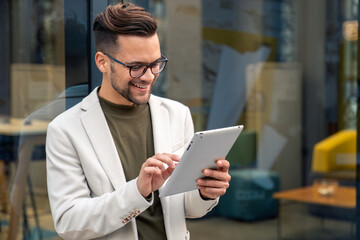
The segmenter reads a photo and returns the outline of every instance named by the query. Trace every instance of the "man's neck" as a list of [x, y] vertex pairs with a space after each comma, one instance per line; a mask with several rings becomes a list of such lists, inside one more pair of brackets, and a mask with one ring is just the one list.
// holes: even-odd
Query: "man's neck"
[[[105, 86], [103, 87], [104, 82], [100, 87], [99, 90], [98, 95], [104, 99], [115, 104], [126, 106], [133, 106], [134, 104], [120, 95], [120, 94], [111, 88], [105, 87]], [[110, 89], [112, 90], [109, 90]]]

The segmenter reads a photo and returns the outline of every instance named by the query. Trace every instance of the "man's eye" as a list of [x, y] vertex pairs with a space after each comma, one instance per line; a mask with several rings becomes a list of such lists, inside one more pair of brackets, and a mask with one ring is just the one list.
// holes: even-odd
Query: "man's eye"
[[140, 70], [143, 66], [144, 65], [133, 65], [135, 66], [131, 66], [132, 70], [137, 71], [135, 70]]

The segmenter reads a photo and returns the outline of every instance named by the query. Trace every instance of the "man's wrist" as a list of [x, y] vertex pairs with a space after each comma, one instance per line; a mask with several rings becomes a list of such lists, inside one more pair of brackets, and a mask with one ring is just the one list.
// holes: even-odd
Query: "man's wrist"
[[148, 202], [150, 202], [152, 198], [152, 194], [151, 192], [148, 196], [144, 197]]
[[216, 200], [213, 198], [208, 198], [202, 195], [201, 191], [199, 190], [201, 189], [198, 189], [200, 197], [204, 200], [206, 201], [211, 200]]

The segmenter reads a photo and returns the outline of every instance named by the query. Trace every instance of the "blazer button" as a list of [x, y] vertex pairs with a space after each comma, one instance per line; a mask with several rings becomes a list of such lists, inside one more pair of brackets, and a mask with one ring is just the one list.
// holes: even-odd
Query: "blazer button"
[[124, 224], [126, 224], [128, 222], [127, 219], [123, 219], [122, 222]]

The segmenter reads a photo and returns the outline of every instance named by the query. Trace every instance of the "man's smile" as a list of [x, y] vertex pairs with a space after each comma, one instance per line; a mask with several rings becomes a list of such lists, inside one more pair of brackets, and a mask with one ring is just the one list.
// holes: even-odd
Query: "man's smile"
[[132, 85], [138, 88], [143, 89], [147, 89], [147, 88], [149, 84], [143, 85], [138, 84], [134, 83], [132, 83]]

